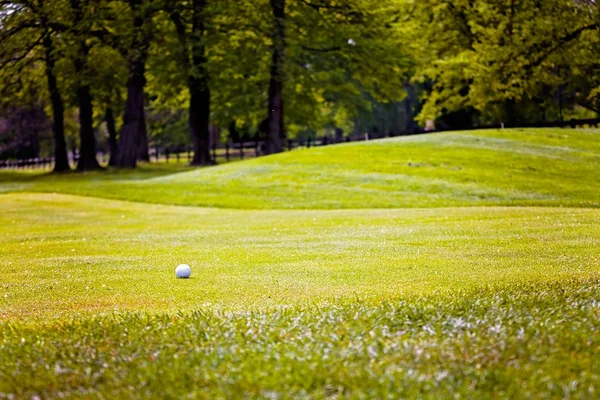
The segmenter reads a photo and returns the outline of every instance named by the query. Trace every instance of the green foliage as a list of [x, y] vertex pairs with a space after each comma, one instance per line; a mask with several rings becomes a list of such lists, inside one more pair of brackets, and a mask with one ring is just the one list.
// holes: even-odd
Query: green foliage
[[[288, 1], [286, 8], [286, 42], [284, 88], [288, 132], [292, 137], [305, 130], [320, 131], [329, 127], [341, 127], [350, 132], [353, 118], [369, 106], [363, 95], [365, 91], [385, 102], [403, 98], [403, 69], [408, 61], [406, 56], [401, 56], [401, 41], [393, 21], [398, 8], [395, 2], [380, 2], [376, 5], [368, 2], [354, 0], [338, 5]], [[211, 118], [213, 123], [223, 128], [228, 127], [233, 120], [239, 128], [246, 127], [255, 132], [267, 114], [267, 94], [271, 56], [271, 13], [268, 1], [222, 1], [210, 2], [206, 15], [208, 34], [202, 39], [207, 47], [207, 67], [211, 90]], [[152, 99], [152, 108], [160, 113], [167, 107], [171, 113], [186, 106], [188, 99], [185, 93], [186, 76], [177, 64], [178, 44], [173, 25], [169, 23], [167, 13], [162, 13], [156, 19], [160, 32], [152, 48], [148, 89]]]
[[347, 131], [351, 131], [351, 123], [361, 110], [367, 109], [369, 105], [363, 94], [367, 93], [381, 102], [401, 100], [404, 96], [403, 84], [404, 78], [403, 74], [408, 63], [395, 21], [399, 10], [396, 2], [384, 1], [375, 3], [360, 1], [333, 3], [319, 7], [307, 7], [305, 2], [292, 2], [288, 28], [290, 32], [288, 51], [290, 60], [286, 72], [287, 76], [286, 97], [292, 105], [289, 115], [290, 120], [300, 127], [318, 131], [327, 126], [343, 128]]
[[[568, 0], [555, 0], [540, 2], [531, 0], [463, 1], [428, 0], [412, 3], [409, 7], [411, 14], [406, 31], [411, 37], [420, 68], [417, 79], [432, 81], [432, 88], [426, 98], [421, 120], [434, 119], [451, 112], [472, 108], [478, 111], [485, 122], [490, 122], [546, 119], [549, 105], [543, 106], [524, 114], [518, 110], [522, 103], [541, 103], [554, 96], [561, 96], [558, 101], [568, 105], [579, 104], [599, 110], [594, 89], [599, 84], [595, 58], [599, 45], [600, 11], [594, 2], [579, 2]], [[558, 120], [561, 109], [554, 113]], [[554, 109], [563, 107], [555, 102]]]
[[[326, 134], [338, 127], [348, 132], [395, 126], [396, 113], [387, 111], [405, 96], [404, 86], [412, 79], [422, 97], [423, 105], [413, 104], [410, 114], [420, 112], [419, 121], [423, 127], [427, 119], [439, 119], [441, 128], [505, 122], [512, 123], [565, 119], [577, 116], [596, 116], [600, 110], [600, 77], [595, 55], [600, 51], [600, 15], [597, 3], [566, 0], [537, 1], [529, 0], [466, 1], [427, 0], [419, 2], [388, 0], [375, 2], [368, 0], [286, 0], [286, 31], [283, 73], [286, 125], [290, 137]], [[55, 41], [59, 85], [68, 109], [74, 107], [77, 85], [89, 82], [93, 91], [96, 125], [100, 124], [108, 105], [122, 115], [128, 60], [136, 55], [135, 35], [145, 34], [151, 39], [147, 71], [148, 114], [155, 144], [187, 142], [184, 112], [189, 102], [188, 72], [181, 62], [182, 48], [172, 16], [175, 9], [182, 17], [183, 28], [191, 32], [191, 3], [187, 1], [145, 0], [133, 3], [98, 0], [84, 2], [78, 19], [67, 0], [52, 2], [4, 2], [0, 7], [2, 49], [0, 53], [0, 93], [12, 106], [26, 98], [30, 86], [47, 103], [39, 39], [46, 28]], [[211, 90], [211, 122], [224, 130], [232, 123], [256, 133], [267, 114], [267, 91], [270, 77], [273, 19], [268, 1], [209, 1], [203, 16], [206, 34], [194, 39], [206, 47], [206, 68]], [[73, 64], [82, 42], [91, 48], [85, 70], [75, 73]], [[133, 29], [135, 15], [145, 16], [142, 31]]]

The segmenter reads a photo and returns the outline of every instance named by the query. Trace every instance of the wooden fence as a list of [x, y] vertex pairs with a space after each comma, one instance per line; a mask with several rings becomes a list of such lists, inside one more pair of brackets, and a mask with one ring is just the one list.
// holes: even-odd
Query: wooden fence
[[[296, 149], [330, 145], [345, 142], [354, 142], [398, 136], [404, 136], [438, 132], [442, 130], [425, 131], [421, 130], [410, 134], [405, 133], [399, 134], [367, 133], [360, 135], [354, 135], [341, 138], [332, 135], [305, 139], [289, 139], [284, 143], [287, 151]], [[230, 142], [223, 144], [216, 144], [211, 147], [211, 153], [214, 160], [218, 163], [257, 157], [265, 154], [262, 150], [263, 142], [259, 141], [249, 141], [247, 142]], [[149, 152], [150, 162], [155, 163], [189, 163], [192, 159], [193, 153], [191, 147], [185, 146], [170, 146], [166, 147], [152, 147]], [[515, 125], [505, 124], [501, 126], [497, 125], [474, 127], [473, 130], [505, 128], [530, 128], [555, 127], [588, 128], [600, 126], [600, 119], [584, 119], [581, 120], [558, 121]], [[54, 162], [53, 157], [12, 160], [0, 160], [0, 169], [22, 170], [33, 169], [52, 169]], [[99, 152], [97, 156], [100, 163], [105, 166], [108, 164], [109, 154], [105, 152]], [[69, 154], [70, 165], [74, 168], [78, 159], [78, 154]]]

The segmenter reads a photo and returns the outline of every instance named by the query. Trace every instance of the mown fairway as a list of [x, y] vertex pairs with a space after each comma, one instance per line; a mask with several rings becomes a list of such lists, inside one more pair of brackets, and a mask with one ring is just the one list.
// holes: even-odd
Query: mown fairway
[[[407, 397], [448, 398], [457, 393], [470, 397], [597, 398], [600, 394], [600, 142], [596, 130], [505, 130], [440, 134], [296, 151], [281, 155], [187, 172], [169, 168], [146, 167], [138, 172], [48, 176], [25, 173], [0, 173], [0, 296], [0, 397], [187, 397]], [[174, 267], [183, 261], [193, 266], [192, 280], [175, 280]]]

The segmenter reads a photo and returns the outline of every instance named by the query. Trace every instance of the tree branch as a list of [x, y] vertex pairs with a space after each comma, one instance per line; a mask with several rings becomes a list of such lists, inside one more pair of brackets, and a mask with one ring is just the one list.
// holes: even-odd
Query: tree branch
[[341, 46], [337, 46], [328, 48], [316, 48], [300, 44], [299, 47], [303, 49], [304, 50], [318, 52], [331, 52], [343, 50]]

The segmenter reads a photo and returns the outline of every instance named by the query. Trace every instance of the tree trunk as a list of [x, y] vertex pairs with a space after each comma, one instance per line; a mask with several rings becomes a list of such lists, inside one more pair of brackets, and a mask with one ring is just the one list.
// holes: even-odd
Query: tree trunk
[[109, 136], [109, 145], [110, 153], [109, 166], [116, 166], [118, 150], [116, 125], [113, 111], [110, 107], [106, 109], [105, 118], [106, 125]]
[[[81, 37], [77, 43], [77, 54], [74, 62], [74, 66], [77, 82], [77, 89], [76, 93], [79, 110], [80, 134], [80, 142], [79, 159], [77, 167], [77, 171], [87, 171], [101, 168], [96, 157], [96, 142], [93, 125], [93, 110], [91, 90], [90, 85], [87, 81], [87, 65], [90, 48], [86, 42], [84, 32], [77, 32]], [[76, 0], [70, 0], [71, 6], [74, 13], [74, 22], [79, 23], [84, 20], [82, 5], [80, 1]]]
[[119, 139], [119, 150], [116, 165], [123, 168], [135, 168], [138, 160], [149, 161], [148, 142], [145, 119], [144, 100], [144, 88], [146, 83], [145, 74], [145, 66], [149, 45], [149, 39], [145, 27], [145, 18], [139, 7], [141, 2], [137, 0], [129, 0], [129, 4], [135, 15], [133, 23], [134, 38], [128, 55], [129, 69], [129, 75], [127, 83], [127, 97], [122, 127]]
[[80, 138], [79, 160], [77, 167], [77, 171], [89, 171], [101, 168], [96, 157], [96, 142], [93, 125], [93, 111], [92, 98], [89, 85], [84, 84], [77, 89], [77, 96], [79, 108]]
[[54, 72], [55, 64], [52, 39], [49, 32], [45, 29], [43, 43], [45, 52], [46, 74], [52, 108], [53, 118], [52, 126], [54, 142], [54, 160], [55, 158], [54, 172], [62, 172], [70, 170], [68, 159], [64, 129], [64, 107], [60, 93], [57, 84], [56, 76]]
[[194, 0], [191, 42], [191, 66], [188, 81], [190, 97], [189, 122], [193, 146], [194, 154], [191, 165], [212, 165], [213, 163], [210, 152], [210, 136], [209, 132], [210, 110], [210, 103], [211, 97], [208, 82], [208, 72], [206, 69], [206, 51], [204, 43], [205, 24], [203, 12], [207, 4], [207, 0]]
[[265, 153], [270, 154], [277, 153], [283, 151], [282, 141], [285, 137], [284, 122], [283, 89], [283, 72], [285, 41], [285, 0], [270, 0], [271, 9], [274, 19], [274, 23], [272, 35], [273, 46], [272, 51], [272, 57], [270, 71], [270, 78], [268, 98], [268, 132], [265, 145]]
[[[139, 158], [143, 158], [148, 159], [148, 152], [144, 111], [144, 102], [143, 98], [145, 82], [143, 62], [132, 63], [127, 85], [128, 92], [123, 119], [123, 126], [120, 133], [116, 165], [123, 168], [135, 168]], [[143, 146], [142, 141], [142, 137], [146, 138], [145, 143], [145, 157], [139, 157], [142, 155], [140, 149]]]

